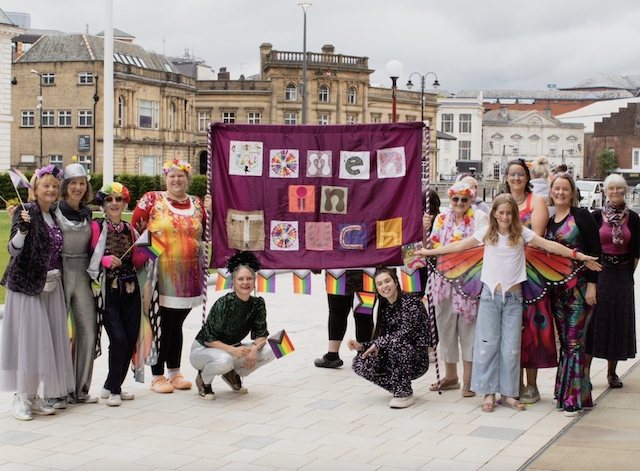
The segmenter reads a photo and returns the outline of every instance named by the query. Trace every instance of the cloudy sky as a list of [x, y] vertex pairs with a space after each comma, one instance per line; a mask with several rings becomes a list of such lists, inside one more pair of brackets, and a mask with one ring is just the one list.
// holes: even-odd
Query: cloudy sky
[[[404, 73], [398, 82], [402, 89], [411, 72], [435, 72], [443, 88], [455, 93], [470, 88], [501, 89], [544, 89], [550, 82], [567, 88], [600, 72], [625, 75], [640, 75], [640, 2], [633, 0], [598, 1], [594, 0], [538, 0], [525, 2], [516, 0], [390, 0], [313, 0], [307, 15], [307, 51], [319, 52], [324, 44], [334, 44], [336, 53], [369, 57], [369, 67], [374, 70], [370, 83], [390, 86], [390, 80], [384, 71], [387, 62], [395, 58], [404, 64]], [[303, 13], [296, 0], [113, 0], [113, 26], [136, 36], [136, 42], [147, 49], [181, 57], [186, 51], [204, 60], [216, 70], [227, 66], [232, 78], [259, 73], [259, 46], [266, 41], [279, 51], [302, 51]], [[3, 11], [30, 13], [32, 28], [95, 33], [104, 30], [105, 0], [0, 0]]]

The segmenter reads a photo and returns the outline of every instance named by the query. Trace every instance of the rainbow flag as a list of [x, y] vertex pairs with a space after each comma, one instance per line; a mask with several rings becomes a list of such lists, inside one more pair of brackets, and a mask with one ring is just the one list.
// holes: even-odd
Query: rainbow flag
[[302, 294], [311, 295], [311, 270], [293, 270], [293, 286], [294, 294]]
[[276, 270], [259, 270], [257, 274], [257, 291], [259, 292], [276, 293]]
[[29, 181], [23, 173], [19, 170], [15, 168], [11, 168], [7, 171], [10, 177], [13, 185], [16, 190], [20, 188], [26, 188], [31, 189], [32, 187]]
[[326, 288], [327, 294], [340, 295], [346, 295], [346, 269], [327, 269], [326, 272]]
[[374, 293], [376, 292], [375, 286], [374, 279], [375, 268], [363, 268], [363, 290], [367, 292]]
[[418, 292], [421, 290], [420, 281], [420, 274], [418, 269], [410, 270], [404, 267], [401, 267], [401, 279], [400, 279], [402, 290], [406, 292]]
[[145, 230], [135, 242], [134, 244], [142, 251], [152, 260], [157, 259], [166, 249], [166, 245], [155, 233]]
[[268, 338], [268, 342], [274, 353], [274, 354], [278, 359], [294, 351], [295, 349], [284, 329], [281, 331], [273, 335]]
[[355, 296], [353, 309], [355, 313], [371, 315], [373, 314], [373, 310], [375, 303], [376, 297], [376, 293], [366, 292], [356, 292]]
[[218, 276], [217, 277], [216, 287], [216, 291], [219, 291], [227, 289], [231, 289], [232, 286], [231, 275], [227, 269], [223, 268], [219, 268], [217, 271]]

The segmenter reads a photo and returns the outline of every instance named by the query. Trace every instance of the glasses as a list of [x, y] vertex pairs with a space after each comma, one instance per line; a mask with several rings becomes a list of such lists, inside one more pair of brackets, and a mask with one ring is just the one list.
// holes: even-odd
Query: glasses
[[105, 199], [106, 202], [113, 202], [114, 200], [117, 202], [121, 202], [123, 201], [123, 197], [121, 196], [111, 197], [113, 196], [107, 196]]
[[464, 197], [460, 198], [461, 197], [455, 197], [455, 196], [451, 198], [451, 202], [452, 200], [455, 204], [456, 203], [460, 202], [465, 203], [469, 202], [469, 198]]
[[523, 178], [526, 176], [525, 172], [519, 171], [521, 172], [510, 171], [508, 174], [509, 177], [514, 178], [516, 177]]

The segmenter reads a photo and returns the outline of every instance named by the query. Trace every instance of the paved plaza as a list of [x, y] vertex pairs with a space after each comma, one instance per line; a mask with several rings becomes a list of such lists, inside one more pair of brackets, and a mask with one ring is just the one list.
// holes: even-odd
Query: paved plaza
[[[11, 410], [12, 393], [0, 392], [0, 470], [116, 470], [120, 471], [173, 470], [300, 470], [307, 471], [440, 470], [473, 471], [533, 469], [604, 469], [597, 457], [619, 470], [630, 469], [612, 459], [624, 455], [627, 464], [640, 462], [639, 448], [640, 367], [625, 379], [624, 375], [635, 361], [620, 362], [618, 371], [626, 386], [619, 390], [607, 390], [606, 361], [594, 360], [592, 371], [594, 400], [607, 392], [594, 409], [575, 419], [565, 417], [552, 403], [555, 369], [541, 370], [538, 377], [542, 399], [522, 413], [498, 405], [494, 413], [483, 413], [480, 408], [482, 397], [462, 398], [459, 390], [449, 390], [440, 394], [427, 390], [436, 377], [434, 363], [424, 377], [414, 382], [415, 406], [400, 410], [387, 407], [391, 395], [355, 375], [349, 366], [352, 355], [344, 345], [340, 353], [346, 364], [340, 369], [321, 369], [313, 366], [313, 360], [327, 351], [327, 306], [323, 275], [313, 275], [312, 296], [293, 295], [292, 273], [277, 274], [277, 294], [261, 294], [266, 300], [270, 333], [286, 329], [296, 351], [273, 362], [245, 379], [250, 394], [237, 396], [219, 377], [214, 380], [215, 401], [200, 400], [195, 389], [163, 395], [150, 392], [148, 367], [146, 384], [135, 383], [130, 375], [123, 388], [136, 394], [136, 400], [123, 402], [121, 407], [107, 407], [103, 399], [99, 404], [73, 405], [53, 416], [35, 418], [28, 423], [14, 420]], [[186, 320], [183, 371], [191, 381], [197, 374], [188, 361], [189, 348], [202, 322], [202, 310], [194, 309]], [[107, 335], [103, 335], [103, 356], [96, 360], [91, 394], [98, 395], [107, 372]], [[209, 287], [209, 306], [224, 293]], [[619, 449], [623, 443], [629, 451], [606, 455], [602, 448]], [[566, 467], [560, 459], [568, 455], [576, 468]], [[355, 337], [351, 318], [346, 338]]]

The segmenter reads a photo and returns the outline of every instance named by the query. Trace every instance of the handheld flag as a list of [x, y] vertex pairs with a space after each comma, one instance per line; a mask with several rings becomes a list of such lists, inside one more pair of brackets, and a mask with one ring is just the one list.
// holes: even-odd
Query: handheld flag
[[268, 338], [268, 342], [274, 353], [274, 354], [278, 359], [294, 351], [295, 349], [284, 329], [281, 331], [273, 335]]
[[29, 181], [23, 173], [19, 170], [15, 168], [9, 168], [8, 173], [15, 189], [24, 188], [31, 189], [32, 187]]
[[354, 305], [353, 309], [355, 313], [373, 315], [373, 310], [375, 302], [376, 297], [376, 293], [364, 292], [356, 292], [355, 294]]
[[159, 238], [157, 234], [149, 231], [145, 230], [135, 242], [134, 245], [144, 252], [151, 260], [155, 260], [165, 251], [166, 247], [163, 241]]

